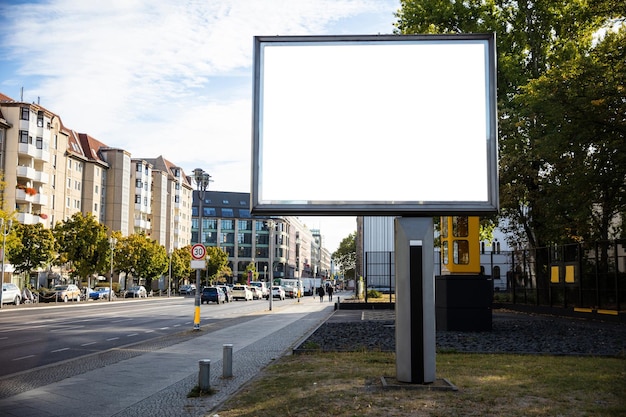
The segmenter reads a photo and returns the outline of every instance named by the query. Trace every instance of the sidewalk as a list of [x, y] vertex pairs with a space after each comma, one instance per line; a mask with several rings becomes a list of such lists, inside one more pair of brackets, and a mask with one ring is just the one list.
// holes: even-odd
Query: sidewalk
[[[303, 337], [312, 331], [333, 313], [334, 303], [319, 303], [315, 297], [305, 297], [301, 301], [275, 307], [272, 312], [267, 311], [255, 319], [206, 334], [184, 342], [151, 352], [22, 393], [0, 401], [0, 415], [17, 417], [90, 416], [206, 416], [273, 360], [282, 356]], [[211, 387], [217, 392], [213, 395], [197, 398], [187, 398], [187, 395], [198, 382], [199, 360], [210, 359]], [[233, 378], [222, 379], [223, 344], [233, 344]]]

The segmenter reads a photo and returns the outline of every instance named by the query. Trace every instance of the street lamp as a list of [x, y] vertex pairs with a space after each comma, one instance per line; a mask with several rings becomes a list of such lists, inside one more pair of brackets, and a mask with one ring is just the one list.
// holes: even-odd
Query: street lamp
[[117, 243], [117, 239], [113, 237], [112, 236], [109, 240], [111, 250], [110, 269], [110, 282], [109, 297], [109, 301], [112, 301], [113, 287], [112, 285], [113, 281], [113, 270], [114, 250]]
[[[0, 218], [0, 226], [1, 232], [3, 236], [2, 249], [2, 260], [1, 273], [0, 284], [4, 283], [5, 259], [6, 240], [6, 236], [9, 234], [12, 227], [12, 220], [8, 220], [6, 224], [3, 218]], [[0, 310], [3, 304], [2, 301], [2, 295], [3, 291], [0, 288]]]
[[273, 246], [274, 234], [275, 223], [272, 219], [267, 222], [269, 229], [269, 235], [270, 239], [269, 244], [269, 255], [270, 277], [269, 279], [270, 285], [269, 310], [271, 311], [273, 306], [273, 297], [272, 290], [274, 274], [273, 272], [274, 268], [273, 262], [274, 252]]
[[[212, 182], [210, 175], [200, 168], [193, 169], [193, 179], [197, 186], [199, 201], [198, 211], [199, 215], [198, 238], [198, 242], [204, 245], [203, 240], [202, 226], [204, 195], [208, 187], [210, 182]], [[196, 286], [194, 308], [194, 330], [200, 330], [200, 323], [201, 287], [201, 270], [196, 268]]]

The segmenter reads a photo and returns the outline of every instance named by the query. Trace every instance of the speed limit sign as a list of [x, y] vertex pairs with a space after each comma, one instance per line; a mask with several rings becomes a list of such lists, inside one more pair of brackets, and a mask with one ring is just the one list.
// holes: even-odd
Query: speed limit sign
[[191, 255], [193, 260], [204, 260], [206, 256], [206, 249], [204, 245], [202, 244], [196, 244], [192, 246], [191, 251]]

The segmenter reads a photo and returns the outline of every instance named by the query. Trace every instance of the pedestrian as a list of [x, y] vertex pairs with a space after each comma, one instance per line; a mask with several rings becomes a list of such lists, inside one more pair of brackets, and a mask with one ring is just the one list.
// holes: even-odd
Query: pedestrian
[[324, 302], [323, 301], [325, 294], [325, 292], [324, 287], [320, 285], [320, 287], [318, 289], [318, 294], [320, 298], [320, 302]]
[[333, 297], [333, 294], [334, 290], [332, 285], [329, 285], [327, 288], [328, 293], [329, 301], [332, 301]]

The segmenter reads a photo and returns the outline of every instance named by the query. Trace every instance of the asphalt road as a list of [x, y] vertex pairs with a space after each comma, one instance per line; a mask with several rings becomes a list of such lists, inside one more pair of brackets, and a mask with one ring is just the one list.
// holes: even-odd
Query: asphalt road
[[[24, 305], [0, 309], [0, 377], [35, 369], [107, 351], [142, 343], [193, 328], [194, 296], [184, 297], [158, 297], [138, 300], [102, 301], [89, 301], [76, 303], [41, 304], [36, 306]], [[268, 300], [240, 301], [222, 304], [202, 304], [201, 309], [201, 325], [235, 318], [266, 310], [268, 306]], [[273, 304], [286, 302], [274, 299]]]

